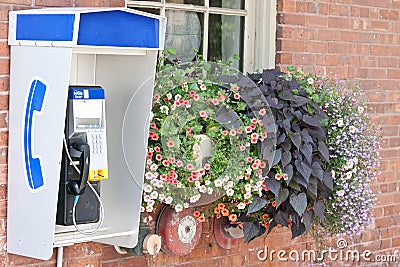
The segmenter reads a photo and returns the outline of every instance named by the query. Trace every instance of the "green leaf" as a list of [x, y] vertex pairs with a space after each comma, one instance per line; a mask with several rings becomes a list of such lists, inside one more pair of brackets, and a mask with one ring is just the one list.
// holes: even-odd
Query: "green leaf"
[[307, 197], [305, 193], [301, 193], [297, 195], [296, 194], [292, 194], [289, 201], [292, 206], [295, 210], [299, 216], [302, 216], [307, 207]]
[[289, 190], [285, 188], [281, 189], [277, 198], [276, 199], [276, 208], [277, 208], [288, 198], [289, 194]]
[[264, 208], [267, 203], [267, 199], [258, 197], [259, 196], [254, 195], [253, 197], [253, 201], [249, 204], [247, 214], [248, 216], [251, 213], [256, 212], [263, 208]]

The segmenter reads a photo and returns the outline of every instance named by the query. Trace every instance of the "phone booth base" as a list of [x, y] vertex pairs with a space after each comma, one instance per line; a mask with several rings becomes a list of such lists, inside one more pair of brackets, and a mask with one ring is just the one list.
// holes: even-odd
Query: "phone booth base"
[[[134, 247], [137, 243], [139, 228], [141, 197], [145, 163], [148, 130], [155, 71], [158, 50], [164, 48], [165, 18], [128, 9], [76, 8], [52, 8], [10, 12], [9, 27], [9, 43], [11, 47], [8, 179], [7, 250], [11, 253], [42, 259], [50, 259], [54, 248], [80, 242], [93, 241], [124, 247]], [[108, 179], [99, 181], [99, 192], [104, 208], [104, 221], [99, 231], [91, 235], [86, 235], [77, 231], [74, 226], [56, 225], [56, 219], [68, 91], [70, 85], [89, 86], [100, 86], [104, 89], [107, 127]], [[96, 216], [92, 216], [93, 223], [78, 224], [81, 230], [95, 229], [98, 225]]]

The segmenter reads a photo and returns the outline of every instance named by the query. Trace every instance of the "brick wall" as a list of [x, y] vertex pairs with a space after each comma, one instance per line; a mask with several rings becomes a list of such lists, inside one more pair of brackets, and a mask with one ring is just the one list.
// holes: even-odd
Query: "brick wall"
[[[400, 144], [400, 135], [399, 131], [400, 115], [400, 0], [310, 0], [306, 1], [278, 0], [277, 55], [277, 67], [284, 68], [289, 65], [302, 66], [304, 71], [334, 75], [356, 81], [367, 91], [375, 122], [381, 124], [385, 141], [382, 151], [382, 174], [374, 186], [379, 191], [375, 214], [375, 222], [361, 238], [361, 243], [356, 247], [361, 250], [368, 249], [382, 255], [393, 253], [393, 249], [400, 249], [400, 192], [400, 155], [398, 151]], [[270, 235], [259, 238], [248, 244], [243, 243], [230, 250], [220, 249], [214, 240], [211, 221], [204, 223], [202, 237], [200, 243], [191, 254], [183, 257], [169, 256], [162, 253], [155, 259], [144, 257], [122, 256], [116, 253], [113, 247], [94, 243], [77, 244], [64, 249], [64, 266], [102, 266], [106, 267], [131, 266], [293, 266], [293, 263], [260, 262], [255, 253], [266, 245], [271, 249], [299, 250], [310, 249], [314, 246], [310, 237], [303, 236], [291, 241], [289, 232], [283, 228], [274, 230]], [[124, 7], [124, 0], [9, 0], [0, 5], [0, 238], [0, 266], [56, 266], [56, 250], [49, 261], [42, 261], [6, 253], [6, 218], [7, 158], [7, 126], [9, 75], [9, 49], [7, 45], [8, 11], [29, 8], [47, 6], [115, 6]], [[303, 262], [296, 265], [303, 266]]]

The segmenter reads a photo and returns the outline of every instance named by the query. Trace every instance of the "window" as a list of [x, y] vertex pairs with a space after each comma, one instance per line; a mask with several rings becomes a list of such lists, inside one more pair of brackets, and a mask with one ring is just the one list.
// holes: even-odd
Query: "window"
[[167, 26], [165, 48], [174, 48], [177, 52], [177, 56], [183, 63], [195, 59], [195, 49], [206, 59], [211, 61], [232, 59], [234, 55], [238, 55], [240, 60], [234, 62], [233, 66], [245, 72], [266, 68], [273, 68], [275, 64], [275, 54], [276, 0], [165, 0], [139, 1], [127, 0], [127, 7], [167, 17]]

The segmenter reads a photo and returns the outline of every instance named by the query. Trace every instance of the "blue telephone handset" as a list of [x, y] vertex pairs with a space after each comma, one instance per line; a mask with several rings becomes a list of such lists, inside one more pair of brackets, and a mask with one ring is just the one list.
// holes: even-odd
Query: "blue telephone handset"
[[29, 93], [27, 99], [25, 111], [23, 145], [24, 143], [24, 159], [26, 174], [27, 182], [31, 190], [37, 191], [43, 189], [45, 186], [45, 180], [43, 175], [41, 161], [40, 157], [34, 157], [32, 150], [32, 144], [33, 140], [32, 133], [34, 126], [34, 116], [38, 113], [42, 111], [43, 105], [45, 99], [47, 87], [43, 82], [36, 78], [31, 83]]

